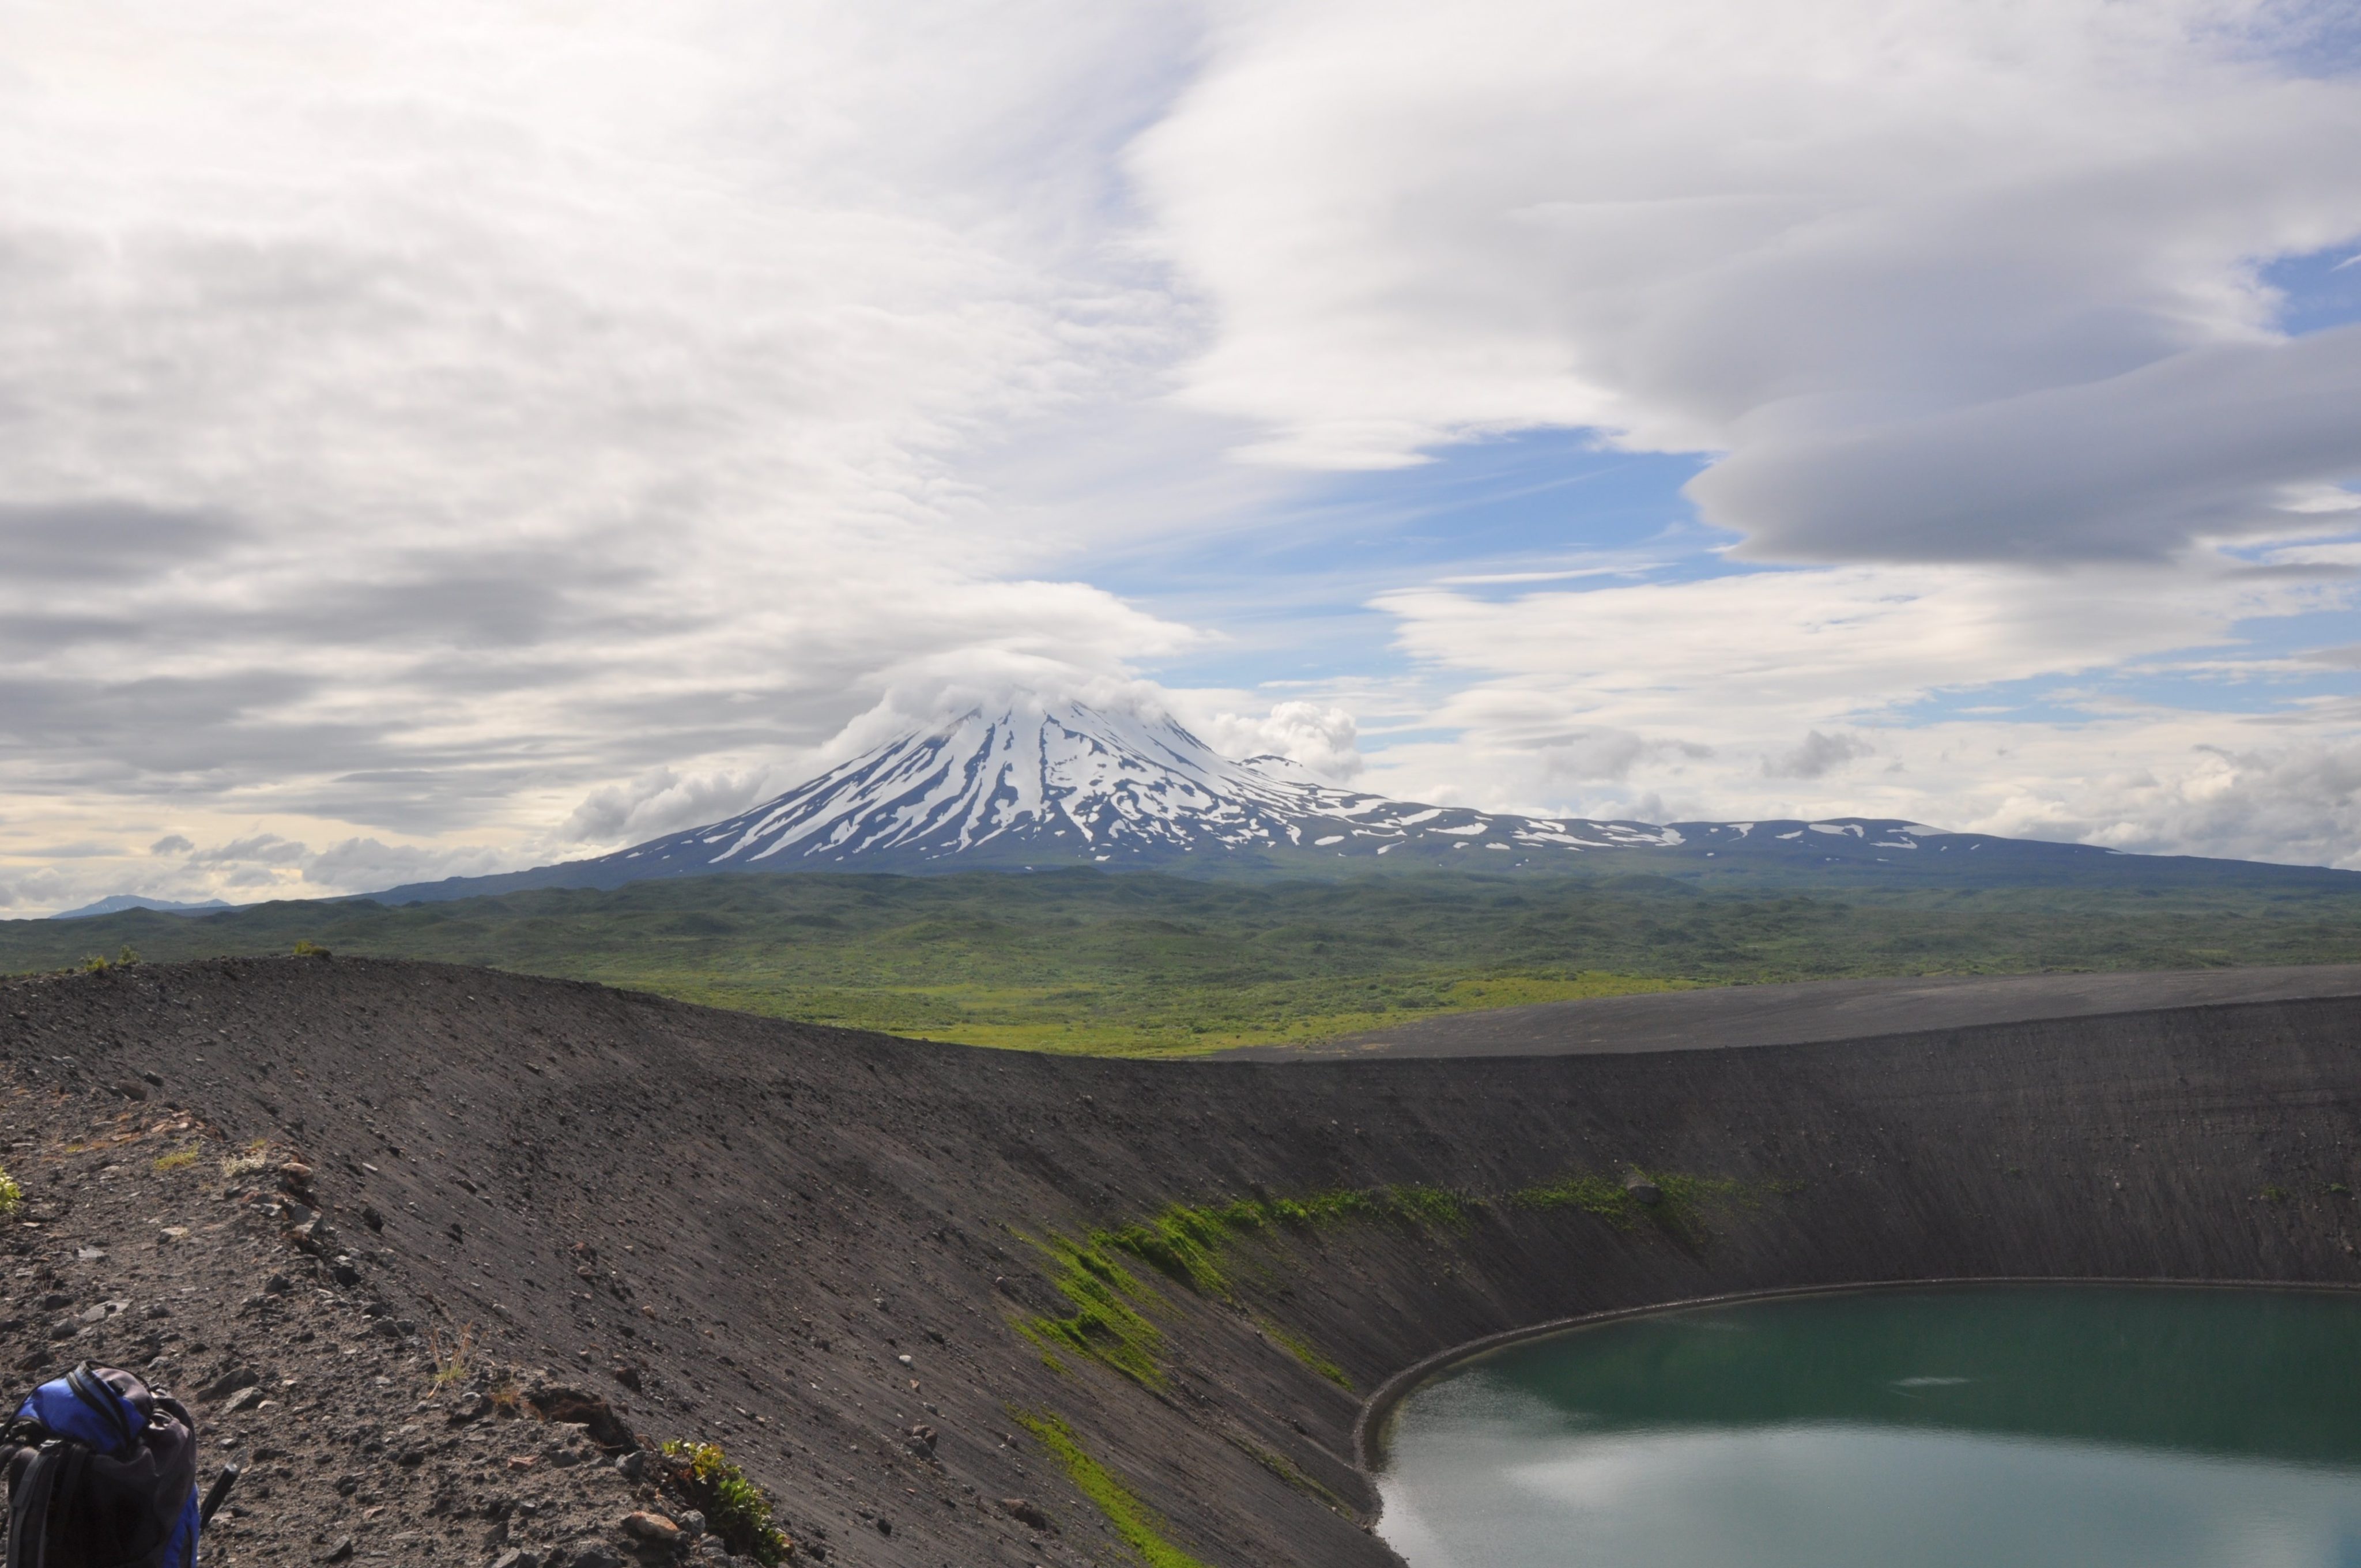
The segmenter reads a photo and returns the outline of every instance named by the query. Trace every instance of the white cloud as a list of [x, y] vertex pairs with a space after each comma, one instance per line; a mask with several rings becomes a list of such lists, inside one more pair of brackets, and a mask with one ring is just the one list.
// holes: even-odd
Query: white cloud
[[1190, 402], [1264, 422], [1262, 456], [1308, 466], [1386, 466], [1467, 434], [1552, 424], [1604, 428], [1635, 449], [1729, 453], [1694, 488], [1708, 518], [1747, 534], [1757, 555], [1794, 560], [2077, 558], [2168, 554], [2188, 539], [2275, 525], [2281, 493], [2361, 469], [2361, 357], [2352, 331], [2281, 343], [2257, 264], [2361, 236], [2361, 78], [2284, 75], [2268, 61], [2321, 7], [2197, 1], [1996, 6], [1975, 0], [1813, 0], [1768, 7], [1681, 0], [1638, 7], [1605, 0], [1477, 0], [1445, 8], [1395, 0], [1305, 0], [1228, 7], [1205, 71], [1133, 159], [1169, 254], [1213, 301], [1221, 335], [1187, 372]]
[[[2087, 707], [2070, 720], [1904, 726], [1911, 708], [2001, 682], [2084, 679], [2210, 649], [2230, 682], [2269, 673], [2234, 643], [2241, 620], [2343, 612], [2361, 439], [2361, 328], [2283, 339], [2260, 264], [2361, 236], [2361, 78], [2286, 65], [2326, 8], [2226, 0], [1877, 3], [1301, 0], [828, 7], [810, 0], [330, 9], [259, 0], [221, 18], [147, 0], [100, 0], [12, 16], [0, 135], [0, 892], [24, 910], [123, 891], [344, 890], [548, 859], [711, 816], [970, 692], [1166, 701], [1136, 676], [1212, 641], [1157, 603], [1071, 579], [1158, 536], [1263, 528], [1311, 469], [1411, 464], [1439, 442], [1543, 425], [1595, 428], [1630, 448], [1717, 455], [1693, 496], [1753, 561], [1818, 568], [1499, 598], [1563, 564], [1429, 557], [1436, 582], [1382, 595], [1408, 662], [1305, 686], [1172, 696], [1221, 744], [1445, 799], [1759, 815], [1769, 789], [1844, 790], [1927, 817], [2247, 843], [2210, 789], [2308, 844], [2329, 844], [2347, 717], [2322, 702], [2257, 717]], [[1876, 762], [1813, 752], [1813, 734], [1875, 747]], [[2244, 573], [2208, 548], [2279, 543]]]
[[1220, 709], [1192, 719], [1193, 731], [1217, 751], [1236, 759], [1272, 754], [1293, 761], [1321, 778], [1340, 784], [1352, 782], [1366, 766], [1357, 746], [1357, 724], [1353, 715], [1341, 707], [1295, 700], [1279, 703], [1259, 718]]
[[1819, 779], [1851, 762], [1874, 754], [1874, 747], [1856, 735], [1845, 733], [1826, 734], [1813, 729], [1793, 748], [1774, 757], [1765, 756], [1761, 766], [1766, 778], [1806, 780]]
[[[1185, 630], [1049, 569], [1079, 544], [1136, 526], [1097, 477], [1040, 463], [1075, 428], [1109, 432], [1201, 327], [1148, 265], [1114, 244], [1113, 152], [1186, 66], [1188, 6], [1101, 8], [1048, 0], [980, 12], [924, 3], [873, 15], [808, 4], [524, 8], [434, 3], [386, 15], [258, 0], [234, 27], [144, 0], [102, 0], [13, 17], [0, 121], [0, 787], [27, 841], [147, 817], [169, 795], [178, 835], [215, 844], [264, 819], [295, 839], [542, 840], [586, 796], [663, 766], [687, 777], [742, 776], [825, 740], [914, 660], [1033, 657], [1109, 674], [1185, 641]], [[1173, 472], [1212, 439], [1198, 419], [1128, 431], [1127, 460]]]
[[[2361, 865], [2361, 818], [2349, 772], [2361, 750], [2361, 703], [2279, 685], [2320, 666], [2246, 647], [2246, 620], [2349, 610], [2353, 587], [2342, 571], [2236, 570], [2202, 563], [2015, 572], [1976, 565], [1819, 568], [1531, 594], [1503, 602], [1435, 589], [1388, 596], [1404, 646], [1445, 690], [1436, 701], [1412, 703], [1417, 726], [1446, 728], [1452, 740], [1416, 739], [1371, 751], [1367, 785], [1404, 795], [1594, 816], [1714, 819], [1863, 813], [1985, 831], [2106, 843], [2120, 848]], [[2176, 707], [2121, 683], [2145, 668], [2158, 680], [2202, 680], [2238, 706]], [[2015, 692], [1998, 703], [1958, 699], [2005, 683]]]
[[310, 859], [311, 852], [304, 843], [285, 839], [274, 833], [261, 832], [221, 845], [194, 850], [187, 857], [190, 865], [247, 865], [277, 866], [297, 864]]
[[768, 771], [684, 776], [666, 767], [657, 767], [622, 784], [606, 785], [592, 792], [556, 831], [565, 842], [598, 845], [635, 843], [733, 816], [795, 781], [776, 778]]

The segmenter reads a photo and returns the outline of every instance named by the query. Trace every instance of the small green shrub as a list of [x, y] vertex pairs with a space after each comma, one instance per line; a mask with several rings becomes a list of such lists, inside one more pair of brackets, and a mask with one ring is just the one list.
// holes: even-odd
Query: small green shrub
[[327, 959], [333, 956], [331, 949], [308, 938], [302, 938], [294, 943], [293, 950], [294, 956]]
[[0, 1219], [11, 1216], [16, 1212], [22, 1201], [22, 1190], [18, 1183], [4, 1168], [0, 1168]]
[[2265, 1201], [2274, 1204], [2285, 1201], [2289, 1195], [2285, 1189], [2275, 1184], [2268, 1184], [2261, 1189], [2260, 1195]]
[[130, 944], [126, 943], [122, 946], [115, 961], [118, 966], [125, 967], [136, 966], [142, 961], [137, 950]]
[[431, 1380], [433, 1387], [441, 1388], [467, 1380], [475, 1370], [472, 1356], [475, 1346], [475, 1327], [472, 1322], [458, 1330], [451, 1343], [446, 1346], [438, 1329], [429, 1328], [430, 1354], [434, 1368]]
[[86, 958], [81, 965], [82, 972], [92, 974], [102, 974], [106, 972], [113, 967], [110, 960], [104, 956], [94, 954]]
[[193, 1147], [173, 1151], [159, 1157], [153, 1161], [153, 1170], [163, 1173], [184, 1168], [195, 1163], [200, 1158], [200, 1151]]
[[733, 1551], [770, 1568], [785, 1562], [792, 1548], [787, 1537], [774, 1524], [772, 1500], [715, 1444], [675, 1440], [663, 1443], [663, 1453], [673, 1462], [672, 1478], [706, 1516], [708, 1529]]

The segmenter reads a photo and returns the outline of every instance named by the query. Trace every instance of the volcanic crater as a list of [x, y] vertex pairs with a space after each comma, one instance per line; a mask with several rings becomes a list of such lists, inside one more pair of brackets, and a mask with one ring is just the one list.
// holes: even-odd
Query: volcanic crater
[[566, 1568], [721, 1555], [648, 1447], [672, 1439], [716, 1443], [772, 1497], [795, 1561], [851, 1565], [1389, 1564], [1365, 1469], [1370, 1397], [1456, 1345], [1570, 1317], [1738, 1292], [1901, 1280], [2046, 1277], [2360, 1284], [2361, 999], [2332, 998], [2189, 1007], [1751, 1048], [1454, 1059], [1137, 1062], [998, 1052], [785, 1024], [582, 984], [407, 962], [304, 957], [122, 968], [0, 985], [6, 1167], [20, 1184], [0, 1340], [22, 1386], [82, 1359], [130, 1366], [193, 1402], [209, 1456], [247, 1467], [207, 1556], [253, 1564], [381, 1559]]

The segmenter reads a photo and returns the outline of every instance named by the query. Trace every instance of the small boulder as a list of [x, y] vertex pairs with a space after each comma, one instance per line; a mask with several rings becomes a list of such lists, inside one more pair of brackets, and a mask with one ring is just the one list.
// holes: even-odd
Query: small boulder
[[1658, 1204], [1663, 1201], [1664, 1194], [1658, 1186], [1643, 1175], [1633, 1173], [1626, 1178], [1623, 1183], [1624, 1190], [1642, 1205], [1653, 1206]]
[[676, 1522], [663, 1515], [646, 1511], [637, 1511], [626, 1516], [619, 1524], [622, 1532], [639, 1541], [667, 1546], [678, 1541], [683, 1533]]
[[1046, 1513], [1037, 1505], [1024, 1497], [1001, 1498], [1000, 1507], [1013, 1518], [1037, 1530], [1046, 1530], [1051, 1527]]

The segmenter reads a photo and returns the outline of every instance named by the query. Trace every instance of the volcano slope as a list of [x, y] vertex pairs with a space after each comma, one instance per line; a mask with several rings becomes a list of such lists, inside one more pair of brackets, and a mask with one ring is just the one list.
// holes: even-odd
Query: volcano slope
[[[1727, 1292], [1874, 1280], [2025, 1277], [2361, 1282], [2351, 1186], [2361, 1185], [2361, 1001], [2273, 1002], [1741, 1050], [1497, 1059], [1160, 1063], [1016, 1055], [809, 1028], [577, 984], [413, 963], [291, 959], [141, 967], [0, 986], [8, 1167], [26, 1190], [8, 1236], [5, 1344], [22, 1384], [82, 1357], [135, 1365], [193, 1400], [209, 1452], [249, 1463], [237, 1516], [209, 1553], [235, 1563], [386, 1559], [589, 1568], [686, 1552], [621, 1530], [631, 1512], [683, 1518], [685, 1499], [615, 1467], [637, 1442], [714, 1441], [774, 1496], [797, 1560], [842, 1564], [1386, 1564], [1354, 1442], [1366, 1392], [1451, 1345], [1554, 1319]], [[1636, 1170], [1663, 1194], [1647, 1205], [1624, 1184]]]

